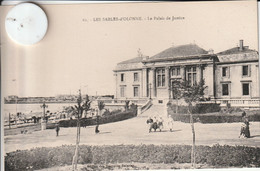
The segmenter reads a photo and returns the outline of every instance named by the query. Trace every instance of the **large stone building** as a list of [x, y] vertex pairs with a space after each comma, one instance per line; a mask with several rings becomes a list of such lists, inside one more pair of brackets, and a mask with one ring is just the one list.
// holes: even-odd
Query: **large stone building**
[[145, 57], [141, 55], [132, 59], [118, 63], [114, 72], [116, 83], [116, 93], [115, 98], [118, 100], [143, 100], [151, 98], [157, 103], [167, 103], [169, 99], [173, 96], [171, 89], [173, 80], [178, 79], [183, 79], [188, 81], [192, 85], [199, 82], [204, 78], [206, 87], [205, 96], [213, 100], [224, 104], [228, 102], [233, 106], [255, 107], [259, 106], [259, 87], [258, 78], [259, 74], [258, 67], [258, 52], [243, 45], [243, 40], [240, 40], [238, 47], [235, 47], [219, 53], [215, 54], [211, 51], [207, 51], [194, 44], [183, 45], [169, 48], [151, 57]]

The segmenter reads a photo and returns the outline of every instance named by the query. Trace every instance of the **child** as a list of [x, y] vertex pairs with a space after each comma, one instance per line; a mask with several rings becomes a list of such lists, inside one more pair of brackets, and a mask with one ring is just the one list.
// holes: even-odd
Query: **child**
[[160, 132], [163, 128], [163, 120], [161, 116], [158, 120], [158, 126], [160, 130]]
[[246, 128], [247, 125], [244, 123], [242, 123], [241, 128], [240, 134], [239, 138], [241, 138], [242, 135], [242, 139], [243, 138], [247, 137], [245, 136]]
[[168, 127], [172, 133], [173, 130], [173, 120], [171, 116], [169, 114], [168, 116]]

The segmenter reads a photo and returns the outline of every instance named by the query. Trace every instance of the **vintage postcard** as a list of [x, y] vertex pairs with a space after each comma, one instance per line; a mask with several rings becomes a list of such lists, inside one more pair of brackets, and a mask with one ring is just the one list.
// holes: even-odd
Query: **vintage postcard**
[[[21, 19], [26, 14], [10, 13], [17, 5], [4, 5], [0, 7], [1, 21], [1, 102], [2, 148], [3, 169], [7, 171], [34, 170], [125, 170], [194, 169], [205, 168], [209, 169], [222, 168], [260, 168], [260, 111], [257, 1], [224, 1], [204, 2], [161, 2], [78, 4], [53, 4], [37, 3], [28, 5], [42, 9], [42, 13], [33, 12], [28, 8], [28, 15], [32, 13], [32, 17], [46, 14], [47, 20]], [[27, 32], [28, 36], [23, 37], [23, 31], [40, 23], [40, 26]], [[34, 37], [30, 37], [34, 33], [38, 33]], [[15, 38], [20, 38], [17, 43]]]

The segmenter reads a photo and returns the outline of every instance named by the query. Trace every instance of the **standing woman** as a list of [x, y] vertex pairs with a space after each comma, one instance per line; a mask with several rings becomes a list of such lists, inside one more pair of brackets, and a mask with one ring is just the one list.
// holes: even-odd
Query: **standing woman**
[[172, 133], [173, 130], [173, 119], [169, 114], [168, 117], [168, 127]]
[[243, 134], [245, 134], [243, 135], [247, 138], [250, 138], [249, 121], [247, 115], [246, 117], [246, 113], [247, 112], [243, 111], [242, 116], [242, 121], [244, 126], [242, 126], [241, 130], [241, 134], [239, 135]]

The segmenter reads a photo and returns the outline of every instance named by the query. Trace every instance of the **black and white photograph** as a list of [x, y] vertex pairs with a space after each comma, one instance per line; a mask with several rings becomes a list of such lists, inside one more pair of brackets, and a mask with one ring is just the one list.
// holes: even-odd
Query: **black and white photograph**
[[2, 2], [0, 9], [1, 47], [1, 143], [2, 169], [6, 171], [60, 171], [113, 170], [159, 170], [192, 169], [225, 169], [260, 168], [260, 106], [259, 83], [258, 16], [257, 1], [253, 0], [244, 1], [148, 2], [58, 3], [49, 3], [42, 1], [15, 3]]

